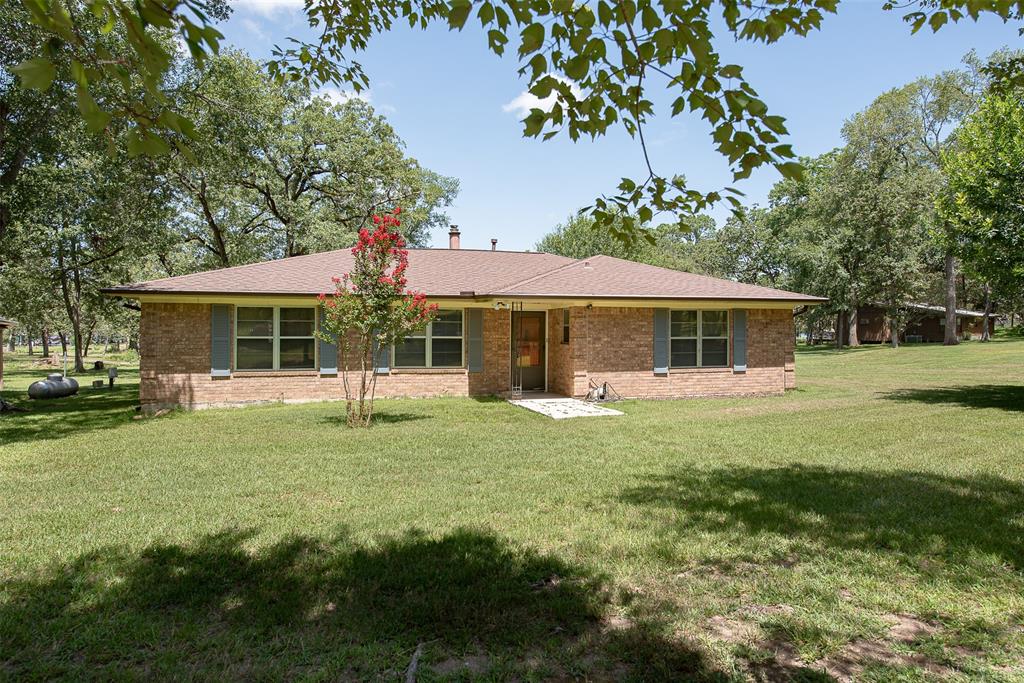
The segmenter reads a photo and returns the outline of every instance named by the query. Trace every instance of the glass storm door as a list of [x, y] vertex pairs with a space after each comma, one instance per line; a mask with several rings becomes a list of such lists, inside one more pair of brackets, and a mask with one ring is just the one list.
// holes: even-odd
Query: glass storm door
[[534, 311], [514, 312], [513, 325], [513, 361], [516, 365], [517, 372], [521, 372], [523, 390], [545, 390], [545, 364], [546, 349], [545, 344], [545, 313]]

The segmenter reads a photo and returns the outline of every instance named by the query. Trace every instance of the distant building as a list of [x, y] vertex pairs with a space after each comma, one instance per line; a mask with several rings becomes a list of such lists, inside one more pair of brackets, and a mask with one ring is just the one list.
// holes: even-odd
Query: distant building
[[[923, 304], [907, 304], [904, 308], [909, 321], [900, 337], [900, 342], [913, 342], [936, 343], [944, 341], [945, 337], [946, 315], [946, 307]], [[886, 318], [885, 308], [875, 305], [865, 305], [858, 308], [857, 335], [860, 343], [887, 343], [891, 341], [890, 327]], [[984, 327], [984, 313], [963, 309], [956, 309], [957, 338], [981, 338]], [[844, 341], [848, 338], [847, 321], [844, 319], [840, 333]], [[989, 328], [990, 334], [994, 331], [995, 315], [989, 315]]]

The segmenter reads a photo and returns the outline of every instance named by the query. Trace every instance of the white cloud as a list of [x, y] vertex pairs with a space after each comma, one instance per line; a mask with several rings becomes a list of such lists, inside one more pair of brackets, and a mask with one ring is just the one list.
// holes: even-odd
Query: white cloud
[[371, 105], [372, 97], [370, 90], [364, 90], [358, 93], [353, 90], [344, 90], [334, 87], [323, 87], [316, 91], [316, 95], [322, 97], [331, 103], [340, 105], [354, 99], [361, 100]]
[[291, 13], [304, 8], [304, 0], [235, 0], [232, 4], [234, 8], [245, 10], [268, 17], [270, 17], [280, 12]]
[[[503, 111], [516, 113], [518, 117], [522, 118], [528, 115], [531, 109], [537, 108], [547, 112], [551, 111], [560, 96], [555, 90], [545, 98], [540, 98], [525, 90], [512, 100], [502, 106]], [[564, 83], [570, 84], [571, 91], [576, 98], [581, 98], [582, 92], [576, 84], [561, 76], [553, 74], [547, 74]]]
[[353, 90], [344, 90], [334, 87], [323, 87], [316, 91], [317, 95], [324, 98], [333, 104], [343, 104], [353, 99], [357, 99], [372, 105], [378, 112], [393, 113], [397, 110], [392, 105], [376, 103], [373, 100], [373, 93], [369, 90], [364, 90], [357, 93]]
[[250, 35], [252, 37], [265, 40], [266, 36], [262, 30], [262, 26], [260, 22], [249, 18], [241, 18], [241, 24]]

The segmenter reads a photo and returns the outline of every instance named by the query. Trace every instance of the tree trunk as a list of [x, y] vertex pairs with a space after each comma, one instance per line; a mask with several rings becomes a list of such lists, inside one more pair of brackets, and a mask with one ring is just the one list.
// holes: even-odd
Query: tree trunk
[[890, 337], [891, 337], [890, 342], [892, 348], [898, 348], [900, 343], [899, 340], [899, 333], [897, 323], [894, 317], [889, 319]]
[[74, 364], [75, 373], [80, 373], [85, 372], [83, 348], [83, 336], [80, 325], [73, 321]]
[[42, 354], [45, 358], [50, 356], [49, 339], [49, 331], [45, 328], [43, 328], [42, 333]]
[[957, 293], [956, 289], [957, 283], [957, 269], [956, 258], [952, 252], [947, 252], [945, 259], [945, 323], [944, 345], [955, 345], [959, 343], [959, 338], [957, 334], [956, 323]]
[[981, 337], [981, 341], [984, 342], [990, 341], [990, 327], [991, 305], [991, 290], [990, 285], [986, 283], [984, 290], [985, 297], [984, 301], [983, 328]]
[[841, 350], [843, 346], [843, 312], [838, 312], [835, 319], [834, 341], [836, 349]]
[[65, 332], [62, 331], [58, 333], [60, 339], [62, 350], [62, 358], [67, 356], [68, 352], [68, 347], [67, 336]]
[[33, 344], [32, 331], [27, 331], [27, 337], [28, 355], [34, 355]]
[[[8, 351], [12, 353], [16, 351], [15, 338], [15, 333], [14, 329], [9, 330], [8, 345]], [[1012, 321], [1011, 326], [1012, 328]]]
[[808, 316], [806, 328], [807, 342], [808, 345], [814, 345], [815, 342], [814, 337], [814, 328], [815, 328], [813, 319], [810, 314], [810, 310], [805, 314]]
[[856, 347], [860, 346], [857, 324], [858, 326], [858, 307], [854, 305], [848, 316], [848, 345], [851, 347]]
[[130, 335], [128, 339], [128, 349], [131, 350], [138, 351], [138, 341], [136, 337]]

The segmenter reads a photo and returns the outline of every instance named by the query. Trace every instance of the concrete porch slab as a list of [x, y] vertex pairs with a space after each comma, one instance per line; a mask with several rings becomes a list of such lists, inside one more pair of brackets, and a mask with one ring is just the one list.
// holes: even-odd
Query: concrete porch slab
[[620, 411], [589, 403], [573, 398], [560, 397], [554, 398], [527, 397], [522, 399], [509, 399], [509, 403], [541, 414], [557, 420], [578, 417], [616, 416], [625, 414]]

